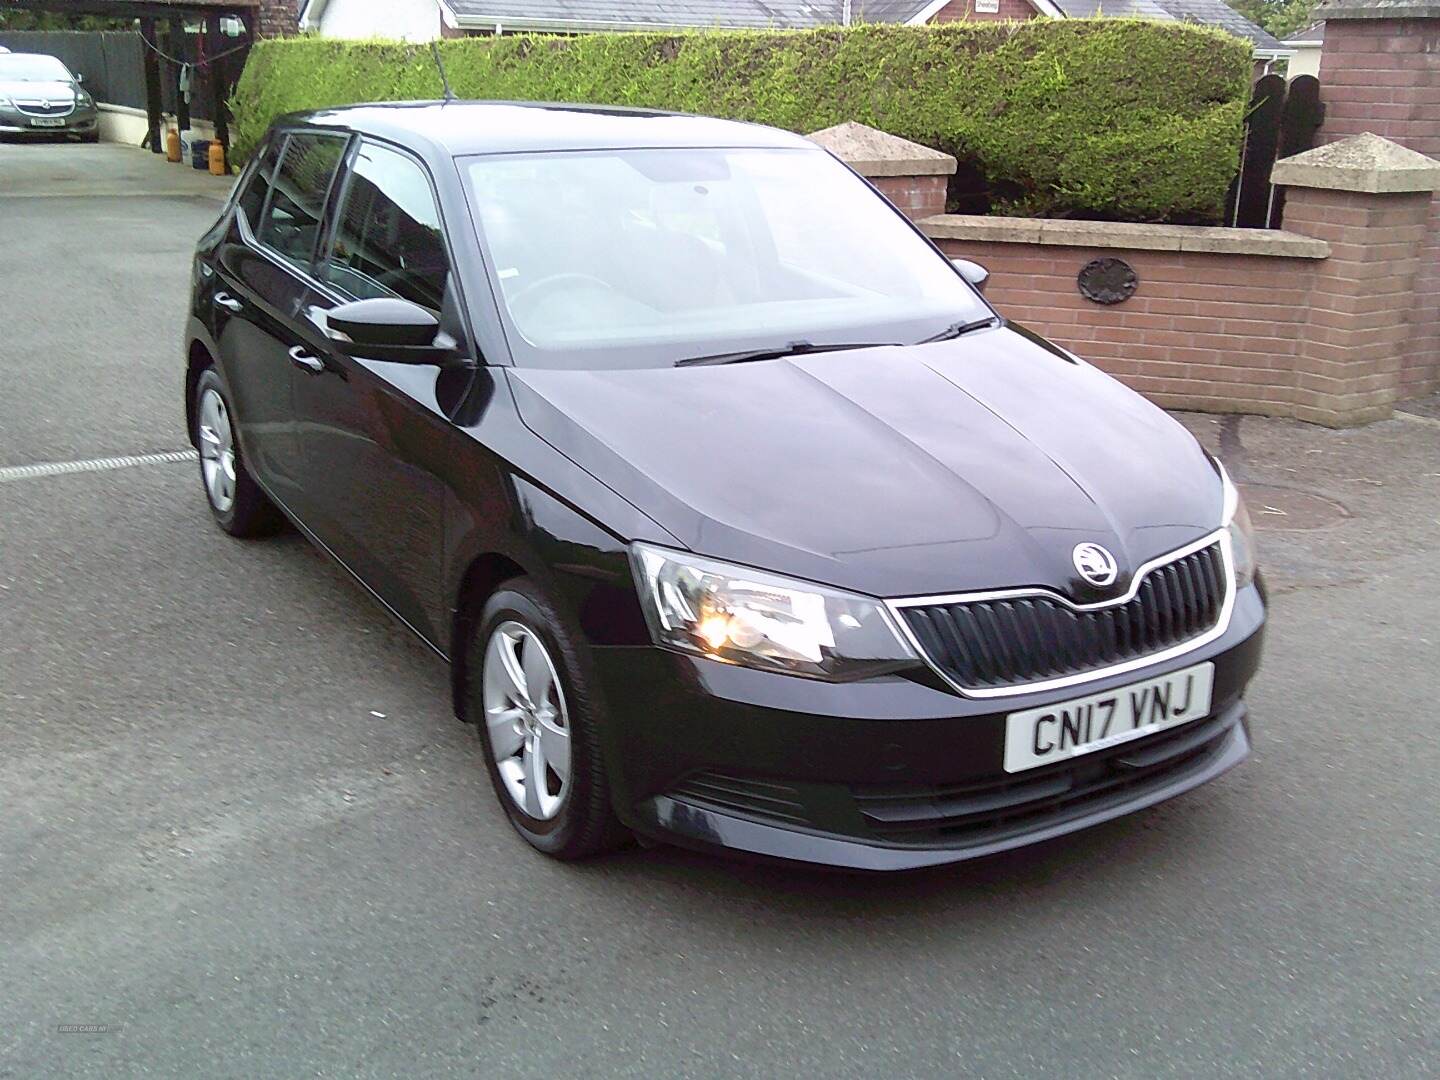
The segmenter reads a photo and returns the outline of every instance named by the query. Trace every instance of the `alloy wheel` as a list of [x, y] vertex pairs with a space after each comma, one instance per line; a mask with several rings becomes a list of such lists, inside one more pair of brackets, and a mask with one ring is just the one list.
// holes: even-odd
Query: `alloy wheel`
[[565, 700], [554, 663], [542, 640], [532, 629], [517, 621], [507, 620], [496, 627], [488, 641], [484, 658], [482, 693], [489, 744], [506, 791], [519, 808], [533, 819], [550, 820], [560, 812], [569, 790], [571, 767], [571, 733]]
[[202, 472], [209, 500], [216, 510], [224, 515], [234, 504], [236, 485], [236, 467], [232, 425], [225, 401], [215, 389], [207, 386], [202, 395], [199, 407], [198, 433]]

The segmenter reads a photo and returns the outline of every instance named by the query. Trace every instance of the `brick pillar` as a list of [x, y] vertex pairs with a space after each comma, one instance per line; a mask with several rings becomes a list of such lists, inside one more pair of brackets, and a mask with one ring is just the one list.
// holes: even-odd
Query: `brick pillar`
[[868, 180], [913, 221], [944, 213], [949, 176], [957, 170], [957, 160], [952, 156], [854, 122], [848, 122], [810, 134], [808, 138], [825, 148]]
[[[1430, 157], [1440, 158], [1440, 3], [1410, 0], [1326, 0], [1315, 9], [1314, 16], [1325, 19], [1325, 38], [1319, 77], [1327, 113], [1319, 137], [1327, 143], [1369, 131]], [[1417, 397], [1440, 389], [1440, 199], [1432, 200], [1415, 301], [1410, 316], [1414, 328], [1402, 359], [1400, 397]]]
[[1440, 163], [1378, 136], [1366, 134], [1316, 148], [1277, 163], [1271, 180], [1286, 188], [1286, 229], [1326, 241], [1332, 254], [1317, 265], [1297, 343], [1295, 415], [1300, 419], [1336, 427], [1358, 425], [1389, 417], [1404, 388], [1407, 362], [1415, 332], [1413, 316], [1433, 193], [1440, 188]]
[[254, 5], [256, 12], [255, 32], [257, 37], [275, 37], [292, 35], [298, 32], [298, 27], [300, 0], [255, 0]]

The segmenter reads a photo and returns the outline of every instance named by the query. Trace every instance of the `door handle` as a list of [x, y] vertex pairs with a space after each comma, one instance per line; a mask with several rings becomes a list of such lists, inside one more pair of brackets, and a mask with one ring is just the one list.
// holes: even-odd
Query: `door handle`
[[225, 292], [219, 291], [214, 294], [213, 299], [215, 303], [233, 313], [240, 311], [243, 306], [242, 302], [236, 298]]
[[315, 373], [323, 371], [325, 366], [322, 360], [306, 352], [303, 346], [294, 346], [288, 352], [290, 359], [299, 366]]

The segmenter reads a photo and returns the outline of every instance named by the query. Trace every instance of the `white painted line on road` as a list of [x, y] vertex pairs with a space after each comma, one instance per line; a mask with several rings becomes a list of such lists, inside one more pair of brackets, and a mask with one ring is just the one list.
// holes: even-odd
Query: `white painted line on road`
[[107, 471], [142, 466], [196, 461], [199, 455], [192, 449], [136, 455], [14, 466], [0, 467], [0, 483], [69, 474]]

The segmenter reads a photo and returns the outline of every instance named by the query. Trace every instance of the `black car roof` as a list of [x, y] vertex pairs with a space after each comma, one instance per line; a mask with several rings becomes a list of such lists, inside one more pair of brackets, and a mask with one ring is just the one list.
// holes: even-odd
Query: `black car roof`
[[456, 100], [359, 104], [285, 116], [278, 123], [333, 126], [414, 146], [422, 143], [453, 156], [521, 151], [696, 146], [814, 148], [814, 144], [800, 136], [771, 127], [670, 112], [592, 105], [526, 102], [463, 101]]

